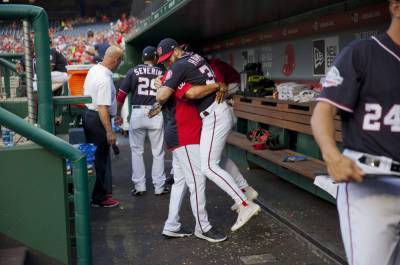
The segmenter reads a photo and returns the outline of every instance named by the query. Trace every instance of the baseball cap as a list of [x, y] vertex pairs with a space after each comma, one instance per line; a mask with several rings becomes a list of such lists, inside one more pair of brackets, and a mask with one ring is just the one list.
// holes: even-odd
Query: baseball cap
[[157, 55], [155, 47], [151, 46], [148, 46], [144, 48], [142, 52], [142, 56], [145, 58], [154, 58], [155, 55]]
[[169, 38], [164, 38], [166, 39], [161, 40], [157, 47], [157, 53], [159, 57], [158, 63], [161, 63], [168, 59], [172, 54], [174, 49], [174, 48], [178, 47], [178, 43], [173, 39]]

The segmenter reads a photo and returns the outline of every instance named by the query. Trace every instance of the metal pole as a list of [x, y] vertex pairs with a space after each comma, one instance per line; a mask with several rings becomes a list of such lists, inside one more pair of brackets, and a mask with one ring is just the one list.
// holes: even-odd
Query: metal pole
[[8, 68], [4, 67], [4, 85], [6, 97], [9, 98], [10, 96], [10, 70]]
[[4, 67], [0, 67], [0, 98], [2, 98], [6, 96], [5, 91], [5, 89], [3, 89], [3, 85], [2, 78], [3, 74], [2, 74], [4, 70]]
[[90, 217], [88, 184], [88, 180], [86, 162], [86, 158], [81, 158], [78, 160], [72, 161], [74, 185], [74, 193], [75, 215], [75, 228], [77, 248], [76, 247], [77, 255], [77, 265], [88, 265], [92, 264], [92, 255], [91, 248], [92, 250], [91, 242]]
[[28, 20], [24, 19], [23, 22], [24, 45], [25, 66], [26, 80], [27, 93], [28, 103], [28, 122], [32, 124], [34, 124], [36, 120], [36, 115], [34, 105], [35, 107], [35, 104], [33, 96], [33, 75], [34, 75], [32, 67], [32, 54], [30, 42], [30, 35], [29, 24]]

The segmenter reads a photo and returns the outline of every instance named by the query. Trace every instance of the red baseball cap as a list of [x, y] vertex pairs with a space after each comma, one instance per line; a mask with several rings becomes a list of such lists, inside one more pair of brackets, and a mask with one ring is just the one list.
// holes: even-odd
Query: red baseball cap
[[159, 57], [158, 62], [159, 63], [161, 63], [168, 59], [172, 54], [175, 48], [179, 46], [178, 43], [174, 40], [170, 38], [166, 38], [162, 40], [161, 40], [159, 44], [157, 46], [157, 53]]

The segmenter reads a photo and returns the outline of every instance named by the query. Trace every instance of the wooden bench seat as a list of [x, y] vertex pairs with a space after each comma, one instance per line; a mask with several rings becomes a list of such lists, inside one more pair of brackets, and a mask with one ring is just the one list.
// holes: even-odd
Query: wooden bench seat
[[[315, 104], [314, 102], [308, 103], [298, 103], [291, 101], [286, 101], [263, 98], [258, 98], [235, 96], [234, 99], [234, 109], [237, 117], [266, 124], [310, 135], [312, 135], [312, 131], [310, 121]], [[341, 126], [339, 117], [335, 117], [335, 141], [342, 142], [341, 133]]]
[[[322, 174], [327, 175], [326, 164], [322, 161], [319, 148], [312, 136], [311, 117], [317, 102], [298, 103], [293, 101], [286, 101], [267, 98], [244, 97], [237, 95], [234, 98], [234, 111], [238, 118], [237, 131], [230, 134], [227, 140], [229, 145], [227, 148], [227, 154], [243, 165], [250, 163], [257, 165], [311, 193], [332, 203], [335, 203], [335, 199], [329, 194], [320, 188], [313, 184], [315, 176]], [[246, 134], [248, 131], [258, 127], [267, 128], [273, 137], [278, 137], [279, 141], [286, 148], [281, 150], [254, 150], [252, 142], [247, 139]], [[334, 121], [335, 129], [335, 140], [341, 143], [341, 130], [340, 117], [336, 116]], [[307, 160], [303, 161], [287, 162], [283, 160], [288, 156], [306, 156]]]
[[326, 171], [325, 163], [323, 161], [315, 159], [308, 157], [308, 161], [287, 162], [283, 162], [283, 160], [286, 156], [303, 155], [288, 149], [276, 150], [275, 151], [266, 149], [264, 150], [254, 150], [251, 142], [247, 139], [245, 135], [236, 132], [232, 132], [229, 136], [227, 142], [248, 152], [254, 154], [272, 162], [282, 167], [305, 176], [310, 179], [314, 180], [316, 172], [317, 173], [327, 172]]

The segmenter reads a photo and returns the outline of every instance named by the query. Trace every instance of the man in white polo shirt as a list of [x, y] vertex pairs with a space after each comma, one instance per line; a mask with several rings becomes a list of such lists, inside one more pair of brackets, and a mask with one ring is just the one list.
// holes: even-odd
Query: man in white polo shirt
[[106, 51], [103, 61], [90, 69], [84, 83], [84, 95], [92, 96], [92, 103], [86, 104], [87, 109], [84, 116], [83, 123], [84, 130], [87, 142], [94, 143], [97, 147], [95, 155], [96, 182], [92, 196], [92, 206], [97, 207], [113, 207], [119, 205], [118, 201], [107, 195], [105, 184], [106, 167], [109, 154], [110, 145], [115, 144], [116, 136], [112, 130], [111, 117], [115, 115], [117, 110], [116, 99], [116, 92], [112, 77], [112, 71], [116, 69], [120, 63], [123, 55], [123, 50], [115, 46], [111, 46]]

